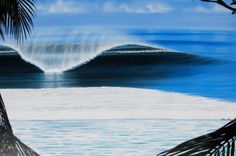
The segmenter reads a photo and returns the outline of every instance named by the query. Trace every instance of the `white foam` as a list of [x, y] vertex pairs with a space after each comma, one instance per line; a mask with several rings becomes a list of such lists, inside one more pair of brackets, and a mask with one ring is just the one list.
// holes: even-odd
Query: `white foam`
[[101, 87], [99, 88], [72, 88], [50, 89], [13, 89], [1, 90], [10, 119], [25, 120], [38, 120], [87, 119], [121, 119], [125, 118], [136, 119], [162, 118], [177, 119], [220, 119], [224, 118], [231, 119], [235, 118], [236, 103], [219, 101], [202, 97], [192, 96], [177, 93], [173, 93], [155, 90], [137, 89], [129, 88]]
[[45, 72], [48, 73], [58, 73], [70, 70], [84, 64], [93, 59], [104, 51], [105, 51], [111, 48], [125, 44], [138, 43], [137, 41], [123, 34], [117, 33], [102, 29], [88, 30], [79, 30], [75, 29], [65, 31], [56, 29], [46, 29], [43, 34], [39, 33], [35, 33], [29, 43], [25, 45], [17, 46], [11, 46], [19, 52], [22, 58], [26, 61], [35, 65]]

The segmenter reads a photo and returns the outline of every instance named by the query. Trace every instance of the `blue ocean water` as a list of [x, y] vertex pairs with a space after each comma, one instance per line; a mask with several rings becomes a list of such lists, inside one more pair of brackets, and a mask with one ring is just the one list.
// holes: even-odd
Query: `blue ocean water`
[[236, 84], [235, 80], [236, 76], [236, 37], [236, 31], [185, 31], [173, 31], [168, 30], [164, 31], [151, 32], [147, 31], [142, 32], [138, 31], [132, 32], [137, 35], [141, 35], [146, 41], [165, 47], [176, 50], [198, 55], [211, 57], [225, 61], [226, 62], [221, 64], [215, 65], [203, 66], [192, 71], [194, 74], [188, 76], [182, 77], [178, 77], [165, 79], [160, 82], [155, 84], [151, 82], [149, 86], [151, 88], [186, 93], [203, 96], [227, 100], [236, 101]]
[[[126, 30], [127, 34], [136, 38], [148, 44], [167, 48], [182, 52], [213, 59], [217, 60], [221, 63], [203, 64], [178, 64], [158, 66], [151, 70], [158, 71], [158, 75], [147, 75], [144, 69], [138, 69], [144, 74], [131, 76], [132, 70], [127, 68], [127, 74], [121, 75], [113, 74], [81, 76], [72, 72], [62, 73], [0, 73], [0, 88], [49, 88], [72, 87], [92, 87], [109, 86], [132, 87], [162, 90], [214, 98], [222, 100], [236, 101], [236, 61], [236, 32], [230, 31], [215, 31], [161, 30]], [[26, 120], [24, 121], [16, 120], [12, 122], [13, 129], [16, 135], [24, 142], [42, 155], [73, 156], [84, 155], [103, 156], [110, 155], [135, 156], [154, 155], [176, 145], [181, 142], [214, 130], [220, 127], [228, 121], [222, 120], [166, 120], [162, 119], [144, 120], [134, 120], [122, 119], [120, 120], [85, 120], [37, 121]]]
[[[124, 33], [144, 43], [157, 47], [162, 47], [199, 56], [201, 56], [217, 60], [222, 63], [190, 65], [192, 64], [178, 64], [166, 65], [166, 64], [151, 68], [151, 70], [157, 73], [156, 75], [146, 75], [146, 68], [137, 67], [136, 69], [130, 69], [127, 66], [122, 69], [126, 72], [122, 74], [113, 74], [117, 71], [112, 68], [108, 67], [110, 71], [116, 71], [113, 73], [99, 73], [96, 69], [89, 74], [85, 75], [78, 73], [69, 72], [63, 73], [0, 73], [0, 88], [46, 88], [69, 87], [119, 86], [124, 87], [132, 87], [163, 90], [184, 93], [225, 100], [234, 101], [236, 100], [236, 65], [235, 61], [236, 57], [236, 31], [217, 31], [195, 30], [149, 30], [137, 29], [135, 30], [123, 30]], [[139, 75], [131, 74], [136, 72], [140, 71]]]
[[182, 142], [200, 135], [211, 132], [228, 122], [223, 120], [179, 120], [151, 119], [137, 120], [121, 119], [119, 120], [76, 120], [54, 121], [13, 121], [12, 125], [16, 135], [25, 143], [42, 155], [61, 156], [117, 156], [121, 155], [124, 156], [153, 156]]

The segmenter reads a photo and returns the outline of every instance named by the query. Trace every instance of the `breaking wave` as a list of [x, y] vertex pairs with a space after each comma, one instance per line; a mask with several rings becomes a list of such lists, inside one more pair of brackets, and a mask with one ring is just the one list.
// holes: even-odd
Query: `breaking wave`
[[[147, 66], [165, 65], [188, 64], [201, 64], [212, 63], [216, 61], [212, 59], [180, 52], [150, 46], [146, 46], [137, 44], [127, 44], [116, 46], [112, 45], [108, 46], [94, 44], [91, 49], [91, 45], [87, 45], [75, 44], [71, 45], [58, 44], [54, 45], [35, 45], [25, 46], [20, 48], [20, 52], [15, 51], [15, 50], [8, 47], [8, 53], [4, 52], [10, 56], [8, 63], [13, 61], [12, 53], [15, 55], [14, 59], [15, 59], [14, 63], [16, 67], [20, 68], [19, 62], [24, 65], [24, 69], [27, 61], [33, 65], [31, 66], [36, 66], [44, 72], [46, 73], [51, 72], [56, 73], [70, 71], [77, 71], [104, 68], [105, 67], [110, 69], [119, 68]], [[1, 62], [7, 62], [6, 58]], [[18, 66], [16, 63], [18, 59]], [[20, 58], [19, 55], [17, 53], [20, 53]], [[3, 58], [4, 53], [2, 53]]]
[[[88, 29], [82, 30], [75, 30], [71, 31], [65, 30], [64, 31], [55, 29], [49, 30], [39, 31], [44, 33], [35, 33], [29, 41], [23, 45], [19, 46], [8, 46], [10, 51], [14, 50], [20, 55], [21, 63], [26, 62], [37, 67], [42, 71], [46, 73], [59, 73], [76, 70], [82, 67], [107, 66], [123, 66], [127, 65], [131, 66], [140, 65], [163, 64], [197, 63], [205, 63], [210, 61], [208, 59], [184, 53], [174, 51], [143, 43], [129, 36], [123, 35], [122, 33], [112, 32], [103, 29], [89, 30]], [[7, 58], [2, 62], [6, 62]], [[20, 59], [15, 57], [18, 61]], [[18, 68], [20, 66], [14, 65]]]

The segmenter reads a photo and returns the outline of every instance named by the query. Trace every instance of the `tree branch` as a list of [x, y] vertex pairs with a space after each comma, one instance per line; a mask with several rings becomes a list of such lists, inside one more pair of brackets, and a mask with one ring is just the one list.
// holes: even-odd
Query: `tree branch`
[[202, 0], [200, 1], [209, 2], [216, 3], [232, 11], [232, 14], [235, 14], [236, 12], [236, 8], [232, 7], [232, 4], [233, 6], [235, 2], [236, 1], [232, 0], [232, 3], [231, 4], [227, 4], [224, 0]]

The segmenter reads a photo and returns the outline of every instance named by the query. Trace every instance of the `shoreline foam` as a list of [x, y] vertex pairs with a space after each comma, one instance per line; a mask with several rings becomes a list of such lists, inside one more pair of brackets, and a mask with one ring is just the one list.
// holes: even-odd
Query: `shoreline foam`
[[11, 120], [66, 120], [89, 119], [161, 119], [232, 119], [236, 117], [236, 103], [230, 102], [226, 102], [208, 98], [189, 95], [155, 90], [128, 88], [110, 87], [92, 87], [90, 88], [68, 88], [46, 89], [3, 89], [0, 91], [3, 97], [7, 109], [8, 115]]

